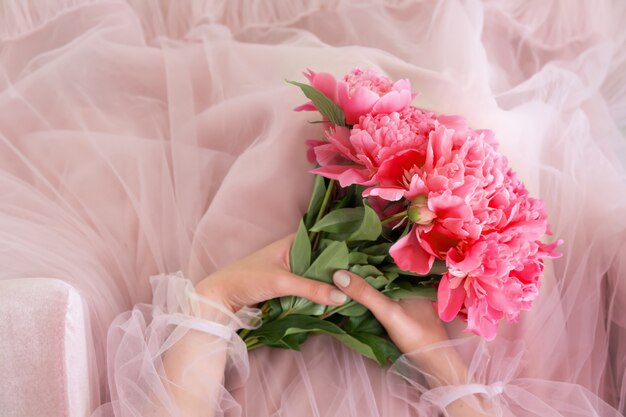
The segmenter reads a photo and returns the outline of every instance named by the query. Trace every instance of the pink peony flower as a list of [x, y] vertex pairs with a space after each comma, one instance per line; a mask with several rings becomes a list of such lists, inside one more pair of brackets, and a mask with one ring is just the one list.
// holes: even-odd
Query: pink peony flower
[[492, 228], [491, 223], [503, 217], [492, 214], [496, 209], [489, 206], [490, 200], [501, 187], [509, 169], [504, 158], [498, 154], [487, 139], [491, 133], [474, 131], [459, 122], [457, 126], [458, 130], [448, 129], [440, 124], [430, 133], [424, 149], [410, 149], [399, 153], [381, 164], [376, 176], [377, 184], [365, 191], [364, 196], [377, 196], [390, 201], [406, 199], [409, 205], [407, 213], [414, 223], [412, 229], [393, 246], [390, 253], [400, 268], [423, 274], [428, 273], [436, 257], [444, 260], [448, 251], [462, 242], [469, 242], [477, 240], [485, 228]]
[[328, 142], [313, 147], [317, 162], [321, 167], [311, 172], [325, 177], [338, 180], [341, 186], [345, 187], [353, 184], [372, 185], [378, 181], [375, 177], [379, 167], [385, 162], [404, 150], [425, 148], [429, 132], [435, 128], [436, 121], [433, 114], [413, 107], [409, 107], [399, 112], [393, 112], [389, 114], [367, 115], [361, 118], [360, 122], [351, 129], [343, 127], [336, 127], [326, 134]]
[[[361, 116], [368, 114], [390, 113], [400, 111], [409, 106], [414, 97], [411, 91], [410, 81], [405, 79], [393, 82], [387, 77], [373, 70], [364, 71], [356, 69], [344, 76], [342, 80], [337, 81], [330, 73], [316, 73], [309, 69], [305, 74], [311, 85], [322, 92], [343, 110], [348, 124], [352, 125], [358, 123]], [[296, 108], [296, 111], [309, 110], [317, 110], [311, 101]]]
[[537, 240], [529, 240], [519, 232], [524, 228], [518, 228], [517, 232], [509, 228], [501, 233], [496, 232], [483, 236], [463, 251], [452, 249], [447, 258], [449, 272], [444, 275], [439, 285], [437, 305], [440, 318], [445, 321], [451, 321], [458, 315], [467, 319], [467, 330], [483, 336], [488, 340], [493, 340], [496, 334], [499, 321], [504, 318], [510, 321], [516, 321], [521, 311], [530, 309], [532, 303], [538, 294], [544, 259], [559, 257], [554, 251], [561, 241], [546, 245]]

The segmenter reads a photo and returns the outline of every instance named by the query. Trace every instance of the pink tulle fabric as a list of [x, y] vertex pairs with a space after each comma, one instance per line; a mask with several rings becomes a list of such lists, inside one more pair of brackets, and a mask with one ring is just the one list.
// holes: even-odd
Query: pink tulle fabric
[[[626, 32], [626, 4], [621, 1], [521, 1], [267, 1], [209, 0], [164, 2], [53, 0], [47, 2], [4, 0], [0, 10], [0, 279], [41, 276], [63, 279], [78, 290], [89, 313], [93, 416], [101, 417], [160, 416], [427, 416], [448, 415], [449, 405], [461, 400], [491, 416], [619, 416], [626, 411]], [[304, 140], [320, 138], [320, 125], [306, 123], [311, 113], [290, 111], [303, 102], [300, 93], [284, 79], [305, 81], [301, 71], [307, 67], [338, 75], [355, 68], [377, 68], [395, 79], [408, 79], [420, 93], [414, 104], [440, 113], [465, 115], [473, 129], [494, 129], [502, 151], [531, 193], [545, 200], [554, 234], [565, 241], [560, 259], [548, 261], [540, 292], [531, 311], [521, 313], [517, 323], [501, 323], [496, 340], [488, 342], [462, 332], [463, 322], [447, 323], [451, 341], [426, 349], [458, 349], [470, 370], [468, 377], [440, 383], [405, 357], [385, 370], [327, 338], [315, 335], [297, 352], [263, 348], [248, 354], [235, 330], [254, 324], [254, 309], [231, 315], [195, 294], [192, 285], [219, 268], [295, 230], [313, 185]], [[175, 387], [168, 382], [173, 367], [183, 383]], [[184, 358], [174, 367], [166, 358]]]

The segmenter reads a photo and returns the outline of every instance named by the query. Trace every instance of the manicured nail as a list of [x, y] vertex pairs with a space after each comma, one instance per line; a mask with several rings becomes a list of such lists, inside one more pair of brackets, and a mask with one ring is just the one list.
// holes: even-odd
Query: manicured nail
[[330, 291], [330, 298], [332, 302], [338, 304], [342, 304], [346, 302], [347, 300], [347, 295], [342, 292], [338, 290], [334, 289]]
[[336, 271], [333, 276], [333, 280], [339, 287], [343, 287], [343, 288], [347, 287], [350, 283], [350, 277], [346, 272], [340, 271]]

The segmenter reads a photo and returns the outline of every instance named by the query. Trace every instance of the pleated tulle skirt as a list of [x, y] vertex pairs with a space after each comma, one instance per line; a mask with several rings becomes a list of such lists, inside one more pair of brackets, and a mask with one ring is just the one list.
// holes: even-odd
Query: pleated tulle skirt
[[[503, 324], [498, 338], [488, 345], [461, 332], [460, 323], [450, 323], [449, 332], [484, 384], [506, 383], [565, 402], [564, 387], [576, 387], [579, 401], [603, 400], [598, 409], [626, 411], [626, 32], [626, 4], [620, 1], [512, 1], [288, 1], [20, 1], [6, 0], [0, 6], [0, 185], [0, 278], [43, 276], [63, 279], [79, 290], [89, 311], [92, 351], [93, 407], [120, 396], [121, 388], [106, 381], [121, 369], [107, 367], [106, 335], [115, 317], [139, 303], [153, 303], [150, 276], [178, 271], [193, 282], [295, 230], [312, 188], [304, 140], [320, 138], [321, 127], [307, 123], [311, 115], [291, 111], [304, 100], [285, 80], [302, 80], [305, 68], [341, 75], [355, 67], [380, 69], [392, 78], [409, 78], [419, 94], [414, 104], [441, 113], [465, 115], [473, 127], [494, 129], [502, 151], [532, 193], [545, 200], [554, 234], [564, 240], [563, 257], [548, 264], [536, 305], [515, 324]], [[239, 357], [250, 369], [225, 380], [233, 407], [222, 409], [225, 415], [373, 416], [425, 414], [429, 410], [414, 407], [423, 385], [402, 383], [404, 372], [383, 370], [325, 338], [315, 336], [300, 353], [264, 349]], [[529, 398], [509, 392], [508, 403], [524, 404]], [[113, 330], [109, 353], [124, 339]], [[525, 408], [521, 405], [507, 411], [518, 416]]]

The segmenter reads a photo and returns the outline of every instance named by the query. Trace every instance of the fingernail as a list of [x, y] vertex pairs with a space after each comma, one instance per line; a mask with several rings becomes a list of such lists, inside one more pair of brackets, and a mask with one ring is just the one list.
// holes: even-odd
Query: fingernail
[[339, 286], [344, 288], [348, 286], [350, 283], [350, 276], [346, 273], [342, 271], [337, 271], [333, 276], [333, 281]]
[[332, 289], [330, 293], [330, 298], [333, 303], [342, 304], [346, 302], [347, 298], [346, 294], [345, 294], [338, 290], [334, 289]]

